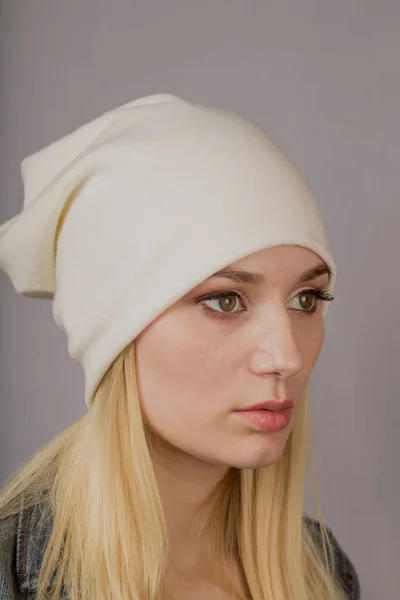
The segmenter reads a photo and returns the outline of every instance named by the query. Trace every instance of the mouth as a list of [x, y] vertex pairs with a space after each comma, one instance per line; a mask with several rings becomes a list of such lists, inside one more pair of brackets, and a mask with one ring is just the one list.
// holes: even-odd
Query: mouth
[[250, 409], [234, 411], [237, 415], [249, 424], [256, 428], [256, 430], [266, 432], [274, 432], [286, 429], [290, 423], [292, 416], [292, 408], [287, 408], [279, 410], [275, 409], [257, 408], [259, 409]]
[[257, 411], [261, 410], [270, 411], [278, 411], [289, 410], [293, 409], [294, 405], [292, 399], [287, 399], [283, 401], [275, 400], [270, 400], [243, 407], [236, 412], [249, 411]]

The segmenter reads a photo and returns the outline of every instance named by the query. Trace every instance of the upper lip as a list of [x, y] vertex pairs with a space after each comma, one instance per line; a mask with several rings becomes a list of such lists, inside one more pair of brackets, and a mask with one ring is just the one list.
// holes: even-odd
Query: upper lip
[[264, 409], [276, 411], [276, 410], [291, 409], [293, 408], [293, 401], [289, 399], [283, 401], [275, 400], [271, 400], [243, 407], [238, 410], [244, 411], [251, 410]]

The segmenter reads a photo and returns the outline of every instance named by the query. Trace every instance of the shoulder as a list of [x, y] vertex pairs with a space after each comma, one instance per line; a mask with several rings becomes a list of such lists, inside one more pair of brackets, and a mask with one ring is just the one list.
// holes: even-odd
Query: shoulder
[[[33, 600], [37, 586], [39, 573], [51, 530], [51, 520], [43, 504], [27, 506], [22, 503], [20, 514], [5, 518], [0, 516], [0, 596], [1, 600], [22, 600], [28, 594]], [[327, 527], [328, 535], [334, 551], [335, 569], [338, 582], [344, 590], [349, 600], [360, 600], [360, 586], [358, 577], [354, 566], [329, 527]], [[322, 536], [319, 522], [305, 515], [304, 522], [310, 532], [318, 547], [322, 549]]]
[[34, 599], [37, 587], [39, 574], [49, 534], [49, 521], [46, 517], [46, 512], [42, 505], [26, 506], [22, 501], [20, 513], [10, 517], [0, 517], [0, 600], [21, 600], [28, 597]]
[[19, 600], [20, 594], [15, 572], [15, 559], [17, 543], [17, 525], [18, 517], [8, 517], [4, 518], [0, 518], [0, 598], [3, 600]]
[[[360, 600], [361, 594], [360, 584], [356, 570], [350, 559], [329, 527], [327, 527], [328, 536], [334, 552], [335, 568], [336, 577], [338, 582], [346, 593], [348, 600]], [[319, 522], [305, 515], [304, 521], [318, 547], [322, 550], [322, 539], [321, 526]]]

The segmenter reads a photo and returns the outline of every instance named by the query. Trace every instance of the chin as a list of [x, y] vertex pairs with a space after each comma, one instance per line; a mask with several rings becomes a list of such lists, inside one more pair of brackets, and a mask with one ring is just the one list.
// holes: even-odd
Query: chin
[[283, 439], [280, 443], [278, 442], [266, 445], [262, 444], [257, 448], [253, 447], [251, 448], [243, 449], [242, 453], [238, 456], [238, 451], [231, 453], [230, 458], [228, 462], [229, 466], [241, 469], [255, 469], [270, 466], [280, 460], [284, 452], [286, 443]]
[[264, 458], [266, 457], [261, 457], [257, 459], [253, 458], [248, 458], [247, 460], [244, 458], [230, 463], [229, 466], [239, 469], [253, 469], [262, 468], [270, 466], [274, 464], [281, 458], [282, 454], [278, 455], [280, 456]]

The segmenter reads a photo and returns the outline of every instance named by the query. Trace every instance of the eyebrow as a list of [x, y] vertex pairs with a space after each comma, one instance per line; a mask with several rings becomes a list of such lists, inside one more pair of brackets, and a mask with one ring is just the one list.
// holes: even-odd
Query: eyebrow
[[[222, 277], [230, 279], [235, 282], [239, 283], [259, 285], [265, 282], [265, 277], [261, 274], [234, 268], [227, 267], [218, 271], [209, 277], [208, 279], [215, 277]], [[313, 280], [323, 275], [328, 274], [330, 282], [332, 277], [332, 273], [329, 267], [325, 263], [321, 263], [304, 272], [297, 281], [297, 283], [305, 283]]]

